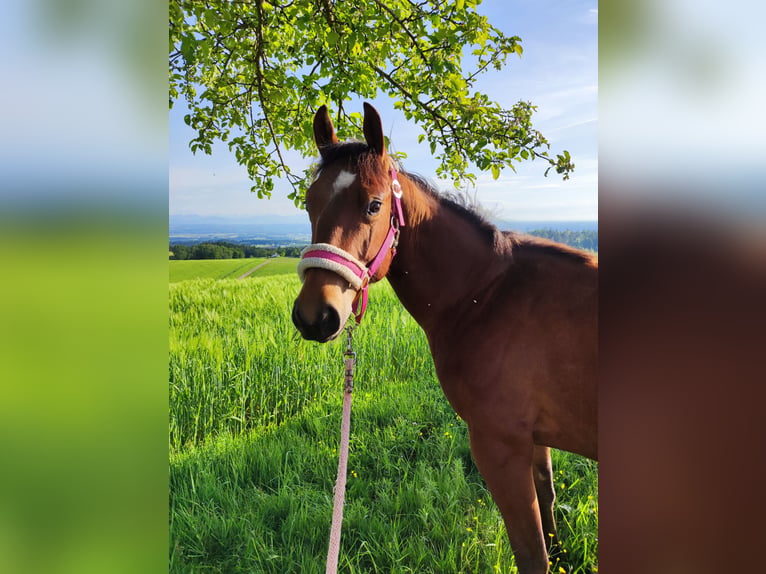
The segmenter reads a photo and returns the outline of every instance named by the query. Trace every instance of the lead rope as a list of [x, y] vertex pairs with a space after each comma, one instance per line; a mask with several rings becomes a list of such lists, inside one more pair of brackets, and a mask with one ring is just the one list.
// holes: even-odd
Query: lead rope
[[339, 462], [335, 488], [332, 520], [326, 569], [326, 574], [337, 574], [341, 535], [341, 531], [346, 484], [350, 429], [350, 421], [353, 385], [353, 373], [356, 360], [356, 354], [352, 348], [352, 341], [353, 325], [346, 327], [347, 339], [347, 348], [344, 354], [345, 371], [344, 384], [344, 395], [341, 428], [341, 436], [339, 450]]

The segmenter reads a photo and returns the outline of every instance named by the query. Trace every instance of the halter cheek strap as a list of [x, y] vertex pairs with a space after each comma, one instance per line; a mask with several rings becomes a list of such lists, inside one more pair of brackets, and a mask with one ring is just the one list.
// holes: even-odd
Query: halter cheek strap
[[306, 270], [312, 268], [322, 268], [336, 273], [348, 281], [351, 287], [358, 291], [351, 308], [358, 324], [366, 310], [368, 299], [368, 285], [382, 264], [389, 250], [393, 253], [391, 258], [395, 257], [399, 234], [399, 228], [405, 225], [401, 203], [402, 189], [397, 177], [397, 171], [392, 166], [391, 170], [392, 184], [392, 210], [390, 226], [386, 237], [376, 255], [368, 266], [364, 264], [344, 250], [327, 243], [319, 243], [310, 245], [302, 251], [297, 270], [300, 280], [304, 280]]

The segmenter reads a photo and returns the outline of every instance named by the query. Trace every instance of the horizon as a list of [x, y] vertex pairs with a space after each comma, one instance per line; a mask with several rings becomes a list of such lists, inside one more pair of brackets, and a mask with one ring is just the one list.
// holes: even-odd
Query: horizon
[[[276, 245], [293, 245], [311, 243], [311, 227], [308, 218], [304, 215], [240, 216], [225, 217], [227, 216], [182, 215], [169, 217], [168, 240], [169, 244], [189, 244], [224, 241], [234, 243], [266, 243]], [[522, 233], [545, 230], [582, 232], [591, 231], [598, 233], [598, 220], [516, 220], [496, 219], [490, 221], [502, 231], [511, 231]]]
[[[192, 220], [199, 220], [205, 222], [210, 222], [220, 220], [223, 222], [236, 222], [244, 224], [250, 223], [254, 225], [259, 225], [271, 223], [278, 224], [279, 220], [290, 220], [310, 227], [310, 222], [305, 212], [301, 212], [286, 214], [263, 214], [259, 215], [235, 214], [224, 215], [214, 214], [197, 214], [193, 213], [185, 214], [169, 214], [168, 218], [170, 222], [187, 219]], [[588, 219], [577, 219], [573, 218], [567, 219], [554, 218], [536, 219], [518, 219], [503, 217], [498, 217], [490, 216], [488, 219], [492, 222], [512, 222], [529, 223], [540, 222], [579, 223], [585, 224], [590, 223], [598, 223], [598, 218]], [[277, 219], [277, 223], [273, 222]]]

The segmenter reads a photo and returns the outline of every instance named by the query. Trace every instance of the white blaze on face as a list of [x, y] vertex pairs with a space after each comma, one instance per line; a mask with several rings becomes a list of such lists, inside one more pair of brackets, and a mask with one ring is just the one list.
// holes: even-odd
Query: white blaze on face
[[337, 177], [332, 186], [334, 195], [342, 191], [352, 185], [356, 178], [356, 174], [349, 172], [344, 170], [339, 173]]

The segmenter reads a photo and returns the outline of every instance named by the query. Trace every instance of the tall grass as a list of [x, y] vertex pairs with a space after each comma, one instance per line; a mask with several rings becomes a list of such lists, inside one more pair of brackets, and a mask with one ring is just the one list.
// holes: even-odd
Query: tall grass
[[[300, 282], [292, 275], [240, 280], [196, 280], [171, 285], [170, 377], [171, 531], [170, 565], [173, 572], [323, 572], [329, 528], [342, 396], [342, 341], [320, 346], [297, 338], [290, 320], [290, 308]], [[347, 499], [340, 567], [344, 572], [513, 572], [513, 561], [501, 518], [470, 457], [466, 428], [449, 407], [436, 379], [424, 334], [399, 304], [389, 285], [373, 285], [371, 306], [353, 341], [358, 354]], [[557, 515], [567, 559], [553, 568], [580, 573], [597, 571], [597, 468], [595, 463], [557, 451], [554, 460], [558, 498]]]

